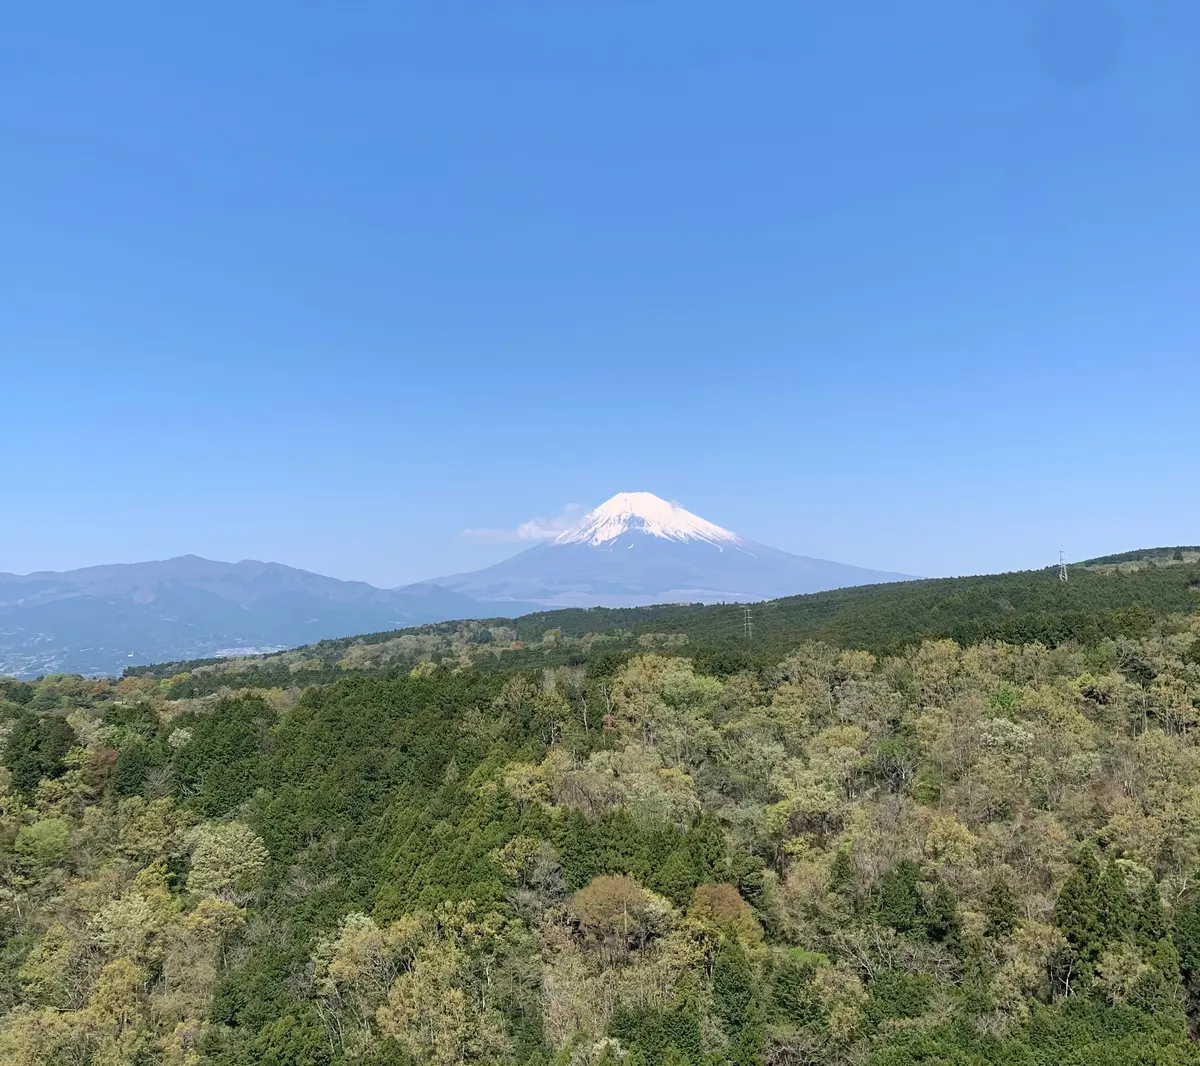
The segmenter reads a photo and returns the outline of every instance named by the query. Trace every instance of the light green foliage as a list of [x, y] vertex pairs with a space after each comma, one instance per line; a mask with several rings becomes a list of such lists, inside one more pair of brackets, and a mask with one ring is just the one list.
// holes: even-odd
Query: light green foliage
[[[723, 612], [647, 612], [643, 629], [600, 631], [606, 612], [513, 624], [455, 623], [306, 649], [249, 663], [187, 664], [114, 683], [59, 678], [3, 692], [9, 768], [0, 779], [0, 1061], [19, 1063], [324, 1066], [348, 1064], [635, 1066], [794, 1063], [877, 1066], [1197, 1063], [1187, 1034], [1200, 1028], [1200, 620], [1085, 600], [1126, 582], [1187, 581], [1190, 561], [1046, 589], [1003, 580], [1012, 611], [992, 614], [987, 583], [959, 583], [954, 601], [894, 590], [856, 592], [865, 634], [847, 638], [829, 614], [816, 642], [795, 628], [774, 652], [706, 640], [704, 626]], [[761, 610], [762, 633], [779, 635], [791, 605]], [[924, 618], [929, 639], [891, 639]], [[1020, 620], [1019, 641], [984, 639]], [[892, 610], [903, 593], [912, 617]]]
[[198, 827], [191, 833], [192, 855], [187, 885], [192, 892], [203, 895], [214, 895], [223, 900], [242, 901], [255, 889], [266, 865], [268, 852], [260, 837], [242, 822], [232, 822], [225, 824], [208, 823]]
[[[10, 934], [0, 990], [0, 1062], [22, 1064], [79, 1063], [85, 1066], [150, 1061], [179, 1066], [196, 1066], [198, 1041], [206, 1031], [223, 938], [241, 926], [244, 915], [235, 905], [208, 898], [193, 909], [177, 890], [172, 865], [180, 859], [180, 828], [187, 821], [168, 798], [148, 803], [136, 798], [104, 805], [99, 803], [59, 816], [31, 820], [12, 836], [13, 854], [31, 873], [27, 877], [7, 869], [2, 915]], [[96, 765], [93, 754], [81, 766], [83, 790]], [[49, 805], [58, 799], [39, 790], [39, 802]]]
[[[513, 938], [505, 920], [496, 913], [478, 914], [471, 903], [408, 915], [382, 929], [368, 916], [353, 913], [344, 919], [336, 937], [320, 941], [313, 959], [314, 989], [322, 1006], [321, 1016], [330, 1042], [351, 1060], [365, 1055], [382, 1033], [404, 1049], [416, 1062], [444, 1066], [460, 1062], [493, 1061], [509, 1050], [510, 1042], [494, 1004], [488, 1004], [494, 980], [504, 969], [503, 957]], [[475, 963], [486, 960], [482, 986]]]
[[44, 867], [52, 865], [60, 861], [66, 852], [70, 835], [70, 828], [62, 818], [47, 818], [25, 826], [18, 831], [14, 847], [16, 852], [36, 867]]

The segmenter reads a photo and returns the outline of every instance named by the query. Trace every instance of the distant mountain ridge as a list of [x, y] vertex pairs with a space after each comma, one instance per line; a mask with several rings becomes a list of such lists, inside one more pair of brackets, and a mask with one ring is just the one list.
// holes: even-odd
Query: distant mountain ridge
[[188, 555], [160, 561], [96, 566], [67, 572], [40, 572], [23, 575], [0, 574], [0, 673], [26, 677], [51, 672], [112, 673], [131, 665], [177, 658], [194, 658], [230, 649], [292, 646], [331, 637], [479, 615], [488, 611], [468, 596], [426, 582], [396, 590], [381, 589], [364, 582], [344, 581], [275, 563], [247, 560], [231, 564]]
[[[266, 685], [327, 683], [347, 674], [407, 668], [433, 657], [459, 665], [464, 646], [476, 668], [540, 671], [548, 667], [610, 662], [648, 647], [673, 649], [723, 676], [775, 663], [807, 641], [865, 650], [880, 656], [895, 655], [926, 640], [952, 639], [964, 647], [992, 641], [1017, 644], [1097, 646], [1124, 638], [1143, 639], [1155, 623], [1177, 615], [1184, 624], [1177, 636], [1193, 630], [1185, 661], [1200, 664], [1200, 631], [1194, 619], [1200, 600], [1200, 548], [1194, 559], [1123, 572], [1089, 566], [1090, 561], [1068, 564], [1069, 580], [1062, 582], [1058, 564], [1037, 570], [928, 579], [846, 588], [752, 604], [753, 631], [747, 631], [742, 604], [665, 604], [624, 608], [567, 608], [546, 610], [499, 622], [503, 631], [517, 638], [512, 644], [496, 642], [496, 620], [453, 622], [406, 632], [362, 634], [266, 655], [200, 663], [168, 662], [136, 668], [131, 672], [166, 679], [200, 665], [221, 664], [216, 672], [190, 677], [180, 689], [194, 695], [210, 693], [229, 683]], [[1177, 548], [1159, 549], [1136, 553], [1171, 558]], [[1140, 671], [1138, 659], [1117, 662], [1121, 671]], [[401, 647], [404, 635], [417, 638]]]
[[753, 542], [650, 493], [621, 493], [611, 498], [558, 537], [486, 569], [392, 589], [328, 577], [273, 562], [219, 562], [192, 555], [140, 563], [93, 566], [72, 571], [0, 575], [0, 674], [28, 677], [57, 672], [103, 674], [119, 672], [128, 666], [305, 645], [316, 641], [458, 619], [520, 616], [550, 607], [622, 607], [674, 602], [707, 603], [769, 599], [837, 588], [910, 579], [906, 576], [793, 555]]
[[533, 602], [546, 607], [596, 606], [623, 607], [668, 602], [717, 602], [767, 599], [858, 585], [910, 580], [913, 576], [874, 570], [792, 554], [750, 541], [648, 492], [619, 493], [584, 516], [576, 526], [555, 538], [483, 570], [437, 578], [434, 583], [502, 608], [507, 601]]
[[338, 602], [389, 601], [395, 593], [361, 582], [335, 579], [276, 563], [245, 560], [235, 563], [218, 562], [190, 554], [169, 559], [128, 564], [106, 564], [62, 572], [37, 572], [24, 575], [0, 574], [0, 608], [17, 601], [28, 606], [63, 598], [74, 598], [82, 593], [98, 595], [131, 593], [137, 602], [152, 602], [163, 587], [173, 582], [180, 582], [210, 591], [224, 599], [244, 605], [271, 593], [299, 591], [328, 596]]

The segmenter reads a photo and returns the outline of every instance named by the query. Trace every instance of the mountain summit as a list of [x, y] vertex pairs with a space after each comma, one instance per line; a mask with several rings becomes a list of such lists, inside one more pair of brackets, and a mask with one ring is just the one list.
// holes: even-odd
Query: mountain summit
[[703, 519], [677, 505], [648, 492], [618, 493], [587, 514], [575, 529], [566, 531], [555, 539], [555, 544], [586, 544], [596, 547], [609, 544], [632, 532], [641, 532], [655, 537], [682, 542], [701, 541], [717, 546], [742, 544], [742, 539], [738, 535]]
[[61, 573], [0, 574], [0, 673], [29, 677], [50, 672], [110, 673], [129, 665], [249, 651], [456, 618], [513, 616], [552, 606], [635, 606], [658, 603], [758, 600], [848, 586], [902, 580], [903, 576], [793, 555], [748, 540], [651, 493], [637, 492], [614, 495], [556, 538], [487, 569], [392, 590], [338, 580], [266, 561], [219, 562], [191, 556], [142, 563], [99, 566]]
[[877, 571], [792, 554], [750, 541], [649, 492], [618, 493], [583, 517], [577, 525], [556, 538], [483, 570], [436, 579], [436, 583], [480, 601], [496, 603], [498, 611], [506, 601], [534, 602], [545, 606], [634, 606], [666, 602], [715, 602], [766, 599], [843, 587], [908, 579], [905, 575]]

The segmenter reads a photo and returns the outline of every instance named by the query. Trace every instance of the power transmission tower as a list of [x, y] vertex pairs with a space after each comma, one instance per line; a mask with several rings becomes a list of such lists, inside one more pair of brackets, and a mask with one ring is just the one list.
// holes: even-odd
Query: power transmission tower
[[752, 643], [753, 639], [753, 623], [751, 607], [747, 604], [744, 608], [743, 630], [748, 643]]
[[1059, 580], [1063, 582], [1068, 582], [1068, 573], [1063, 550], [1060, 549], [1059, 556]]

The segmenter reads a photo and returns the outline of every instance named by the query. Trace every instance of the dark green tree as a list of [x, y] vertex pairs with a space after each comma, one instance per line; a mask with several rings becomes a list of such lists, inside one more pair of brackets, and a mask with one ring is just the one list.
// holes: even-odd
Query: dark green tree
[[930, 940], [940, 943], [946, 943], [952, 947], [958, 948], [960, 925], [955, 897], [949, 887], [943, 884], [937, 884], [927, 908], [928, 914], [926, 925], [927, 933]]
[[756, 1020], [755, 983], [754, 975], [748, 956], [740, 943], [725, 944], [718, 952], [714, 960], [712, 981], [714, 1004], [717, 1013], [731, 1037], [741, 1031]]
[[22, 713], [12, 727], [6, 748], [4, 761], [11, 771], [14, 786], [29, 796], [43, 778], [59, 778], [65, 771], [65, 756], [76, 743], [75, 733], [64, 719], [55, 715], [40, 715], [32, 713]]
[[927, 974], [914, 974], [896, 970], [883, 970], [872, 979], [868, 990], [869, 996], [865, 1011], [869, 1020], [876, 1025], [887, 1020], [919, 1017], [927, 1010], [936, 984], [934, 978]]
[[920, 878], [918, 866], [910, 860], [904, 860], [883, 875], [876, 884], [872, 908], [875, 921], [917, 939], [926, 939], [928, 932], [929, 913], [918, 887]]
[[1200, 899], [1195, 899], [1177, 909], [1174, 916], [1173, 942], [1178, 954], [1181, 973], [1186, 984], [1200, 990]]
[[148, 746], [139, 739], [126, 744], [119, 753], [113, 771], [111, 782], [116, 795], [124, 797], [138, 794], [141, 790], [146, 773], [154, 764], [153, 756]]
[[1102, 920], [1101, 870], [1094, 852], [1088, 847], [1082, 853], [1074, 869], [1062, 886], [1055, 904], [1053, 915], [1054, 923], [1066, 939], [1068, 952], [1059, 976], [1067, 993], [1090, 983], [1105, 942], [1105, 932]]
[[748, 956], [740, 943], [731, 943], [721, 948], [714, 961], [712, 982], [714, 1006], [730, 1040], [729, 1061], [736, 1066], [761, 1066], [763, 1055], [763, 1038], [761, 1014], [757, 1000], [755, 975]]
[[1170, 927], [1157, 885], [1152, 882], [1145, 885], [1134, 904], [1132, 918], [1132, 932], [1138, 945], [1147, 950], [1170, 937]]
[[1135, 919], [1134, 907], [1127, 888], [1124, 872], [1115, 860], [1110, 860], [1101, 875], [1097, 889], [1097, 894], [1102, 941], [1106, 943], [1122, 939], [1131, 932]]
[[772, 975], [770, 991], [772, 1013], [777, 1020], [799, 1026], [816, 1024], [822, 1016], [822, 1005], [814, 980], [816, 973], [816, 956], [809, 956], [795, 948]]
[[828, 887], [830, 891], [843, 894], [848, 893], [853, 889], [855, 874], [854, 868], [848, 850], [841, 847], [835, 854], [831, 864]]
[[681, 846], [673, 851], [657, 873], [653, 883], [655, 888], [678, 905], [689, 899], [698, 879], [692, 857], [687, 848]]
[[998, 939], [1011, 935], [1018, 923], [1018, 917], [1015, 898], [1009, 883], [1002, 878], [997, 877], [992, 882], [983, 901], [983, 910], [986, 920], [984, 935], [992, 939]]

